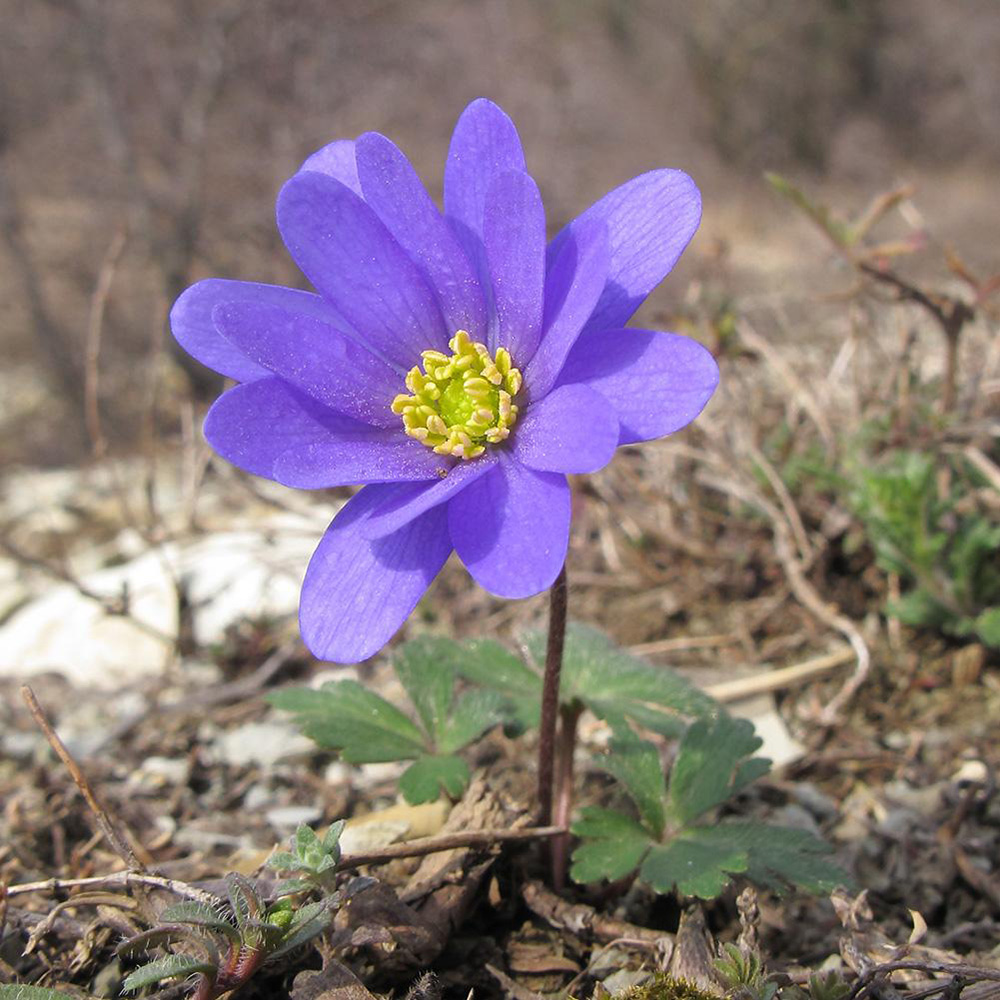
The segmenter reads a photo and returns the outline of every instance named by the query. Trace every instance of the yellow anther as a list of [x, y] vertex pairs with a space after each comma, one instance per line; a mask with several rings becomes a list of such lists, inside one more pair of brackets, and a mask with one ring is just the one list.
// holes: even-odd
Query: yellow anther
[[501, 347], [493, 358], [485, 344], [472, 341], [467, 331], [460, 330], [450, 339], [451, 357], [435, 349], [421, 352], [422, 367], [416, 366], [406, 375], [405, 384], [411, 395], [401, 394], [394, 397], [389, 409], [402, 418], [405, 432], [440, 454], [470, 460], [483, 454], [487, 444], [495, 444], [507, 439], [519, 409], [511, 401], [521, 387], [521, 373], [513, 366], [509, 351]]

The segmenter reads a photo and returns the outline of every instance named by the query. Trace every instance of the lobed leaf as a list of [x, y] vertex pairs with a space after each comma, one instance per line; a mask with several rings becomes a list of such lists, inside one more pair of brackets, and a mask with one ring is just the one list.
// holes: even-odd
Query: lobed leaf
[[428, 738], [433, 745], [437, 746], [441, 730], [448, 718], [452, 701], [455, 678], [454, 660], [460, 644], [442, 637], [424, 636], [404, 644], [398, 649], [393, 658], [394, 670], [416, 709]]
[[433, 801], [439, 798], [442, 792], [454, 800], [460, 798], [468, 784], [470, 776], [469, 768], [465, 761], [459, 757], [451, 755], [425, 755], [417, 758], [401, 776], [399, 780], [399, 789], [408, 803], [414, 805]]
[[681, 826], [686, 826], [728, 798], [748, 781], [766, 772], [763, 764], [755, 765], [745, 759], [761, 746], [762, 741], [755, 734], [752, 723], [744, 719], [734, 719], [725, 713], [711, 720], [698, 720], [689, 727], [680, 742], [676, 759], [670, 773], [668, 798], [670, 817]]
[[638, 867], [651, 843], [649, 833], [633, 819], [615, 811], [592, 807], [583, 810], [580, 817], [572, 826], [572, 832], [583, 839], [572, 855], [571, 878], [580, 883], [597, 881], [601, 879], [613, 880], [624, 877]]
[[498, 642], [491, 640], [473, 640], [463, 644], [455, 668], [459, 675], [470, 681], [503, 696], [505, 714], [521, 728], [533, 728], [539, 723], [542, 677]]
[[297, 723], [304, 733], [324, 747], [339, 751], [344, 760], [353, 763], [369, 763], [411, 759], [424, 752], [426, 740], [418, 727], [399, 709], [353, 680], [329, 682], [318, 690], [294, 689], [276, 692], [268, 696], [268, 701], [275, 707], [295, 713]]
[[666, 822], [664, 778], [659, 752], [651, 743], [634, 738], [624, 740], [614, 740], [607, 755], [600, 760], [600, 766], [619, 780], [635, 803], [645, 827], [654, 840], [658, 840], [664, 833]]
[[688, 832], [689, 836], [696, 837], [699, 843], [746, 853], [748, 861], [745, 871], [746, 877], [757, 885], [781, 892], [793, 886], [815, 893], [827, 893], [849, 881], [845, 872], [828, 858], [832, 848], [822, 840], [807, 831], [753, 822], [725, 822], [712, 827], [697, 828]]
[[504, 698], [499, 692], [486, 690], [475, 690], [462, 693], [437, 733], [436, 748], [441, 754], [451, 754], [471, 743], [488, 730], [504, 721]]
[[[571, 622], [566, 633], [560, 701], [564, 704], [581, 702], [599, 717], [608, 720], [619, 734], [623, 732], [621, 719], [627, 719], [640, 726], [668, 737], [676, 737], [684, 730], [687, 718], [704, 716], [718, 711], [718, 703], [669, 668], [651, 665], [620, 648], [605, 634], [593, 627]], [[543, 661], [546, 638], [543, 632], [528, 637], [528, 648], [539, 663]]]
[[640, 870], [640, 877], [658, 892], [667, 893], [676, 888], [680, 893], [706, 899], [716, 898], [726, 888], [732, 875], [746, 870], [749, 862], [746, 851], [724, 841], [717, 843], [694, 840], [681, 836], [664, 845], [656, 845], [648, 853]]

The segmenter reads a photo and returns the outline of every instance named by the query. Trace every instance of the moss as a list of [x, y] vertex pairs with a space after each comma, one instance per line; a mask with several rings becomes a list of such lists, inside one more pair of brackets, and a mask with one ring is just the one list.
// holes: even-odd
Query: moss
[[657, 973], [652, 981], [640, 986], [634, 986], [622, 991], [614, 996], [613, 1000], [719, 1000], [718, 994], [705, 989], [688, 980], [676, 978], [664, 973]]

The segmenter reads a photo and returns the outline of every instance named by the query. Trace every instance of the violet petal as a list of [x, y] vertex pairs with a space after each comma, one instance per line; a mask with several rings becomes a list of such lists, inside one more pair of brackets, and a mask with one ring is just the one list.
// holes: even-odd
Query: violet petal
[[534, 471], [505, 455], [501, 462], [453, 498], [448, 505], [448, 525], [455, 548], [476, 582], [498, 597], [521, 598], [534, 595], [551, 586], [564, 563], [568, 544], [570, 517], [570, 492], [565, 476], [555, 473]]
[[252, 361], [288, 381], [331, 409], [376, 426], [399, 428], [401, 419], [391, 412], [390, 406], [395, 395], [405, 391], [405, 384], [397, 371], [327, 323], [274, 306], [248, 304], [224, 304], [216, 307], [214, 318], [220, 333]]
[[545, 278], [543, 333], [537, 352], [523, 371], [525, 390], [532, 399], [541, 399], [552, 388], [571, 348], [597, 304], [606, 282], [610, 260], [606, 225], [600, 218], [579, 223], [566, 237]]
[[496, 334], [487, 341], [492, 353], [499, 347], [507, 348], [517, 366], [526, 366], [536, 352], [541, 335], [545, 268], [545, 215], [540, 194], [534, 180], [525, 172], [508, 171], [498, 175], [490, 186], [485, 203], [483, 233], [497, 319]]
[[489, 471], [498, 462], [495, 453], [489, 452], [472, 461], [458, 461], [445, 476], [441, 477], [435, 482], [415, 487], [405, 493], [401, 492], [372, 514], [367, 520], [363, 530], [367, 537], [378, 537], [391, 533], [425, 511], [444, 503]]
[[252, 361], [219, 333], [212, 316], [215, 307], [223, 303], [237, 303], [261, 306], [273, 306], [339, 326], [342, 318], [323, 298], [312, 293], [279, 286], [223, 279], [207, 279], [198, 282], [185, 290], [173, 305], [170, 315], [171, 330], [178, 343], [190, 354], [207, 367], [237, 381], [244, 382], [268, 376], [269, 371]]
[[301, 633], [308, 648], [318, 659], [343, 663], [358, 662], [376, 653], [402, 625], [444, 564], [452, 548], [447, 527], [446, 507], [439, 507], [428, 511], [391, 535], [370, 542], [360, 532], [370, 512], [403, 487], [392, 485], [367, 485], [344, 506], [327, 529], [308, 566], [302, 589], [299, 617]]
[[436, 293], [449, 333], [464, 329], [477, 341], [486, 338], [486, 304], [474, 268], [454, 231], [442, 217], [407, 158], [389, 139], [377, 133], [367, 133], [357, 140], [357, 167], [364, 197], [400, 245], [419, 266]]
[[704, 408], [718, 383], [719, 373], [717, 364], [711, 353], [696, 341], [678, 334], [627, 328], [582, 334], [572, 349], [559, 379], [559, 385], [585, 383], [606, 397], [617, 413], [620, 424], [620, 444], [656, 438], [676, 431], [690, 423]]
[[358, 195], [362, 197], [362, 189], [359, 179], [354, 140], [335, 140], [312, 154], [303, 162], [300, 171], [305, 171], [321, 173], [331, 177], [348, 187]]
[[488, 100], [480, 98], [468, 105], [457, 122], [451, 140], [444, 176], [444, 204], [446, 217], [457, 233], [477, 271], [485, 292], [489, 286], [489, 274], [483, 244], [483, 223], [486, 198], [489, 187], [495, 177], [504, 171], [525, 171], [525, 159], [517, 131], [512, 121], [500, 107]]
[[701, 218], [701, 200], [699, 191], [689, 176], [680, 170], [658, 169], [639, 175], [607, 194], [560, 232], [549, 246], [549, 265], [554, 262], [570, 232], [585, 220], [602, 219], [608, 228], [611, 257], [608, 280], [600, 300], [587, 326], [587, 331], [624, 325], [642, 302], [670, 271], [696, 231]]
[[429, 348], [446, 349], [448, 336], [433, 292], [416, 266], [367, 203], [342, 184], [319, 173], [300, 172], [287, 181], [277, 199], [278, 227], [293, 258], [312, 283], [363, 336], [370, 349], [405, 372], [419, 361], [420, 352]]
[[272, 376], [231, 388], [216, 400], [205, 419], [205, 437], [217, 453], [242, 469], [297, 488], [314, 489], [358, 483], [435, 479], [443, 460], [397, 429], [374, 428], [332, 411], [283, 380]]
[[602, 394], [584, 384], [573, 384], [559, 387], [541, 400], [530, 405], [523, 419], [519, 420], [512, 434], [512, 454], [518, 461], [536, 470], [566, 473], [591, 473], [603, 468], [612, 458], [619, 441], [618, 421], [613, 407]]

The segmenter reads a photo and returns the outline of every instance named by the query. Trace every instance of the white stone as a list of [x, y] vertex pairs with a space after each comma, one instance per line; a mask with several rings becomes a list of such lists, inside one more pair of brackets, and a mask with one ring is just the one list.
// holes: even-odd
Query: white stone
[[294, 615], [297, 610], [302, 581], [309, 559], [320, 537], [303, 533], [266, 533], [258, 530], [214, 534], [185, 546], [180, 553], [179, 569], [193, 612], [194, 637], [199, 644], [208, 645], [223, 641], [227, 628], [242, 618], [279, 618]]
[[100, 602], [85, 596], [71, 584], [60, 584], [14, 613], [0, 629], [0, 677], [22, 677], [53, 670], [63, 674], [78, 686], [113, 690], [143, 677], [161, 675], [172, 658], [178, 627], [178, 600], [174, 583], [160, 552], [151, 552], [135, 561], [90, 574], [80, 581], [87, 590], [113, 601], [127, 593], [129, 616], [109, 614]]
[[409, 833], [411, 828], [410, 823], [403, 819], [381, 819], [348, 826], [342, 833], [339, 843], [343, 854], [361, 854], [404, 840]]
[[300, 824], [313, 825], [322, 818], [322, 810], [318, 807], [293, 805], [273, 808], [267, 811], [265, 815], [269, 823], [278, 831], [284, 833], [293, 832]]
[[299, 733], [292, 725], [274, 722], [251, 722], [221, 734], [216, 740], [216, 752], [220, 760], [229, 765], [238, 767], [256, 765], [266, 769], [285, 759], [306, 755], [316, 750], [316, 743]]

